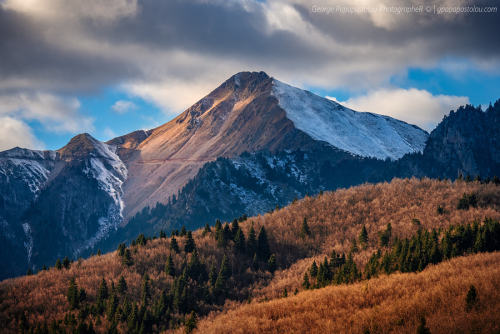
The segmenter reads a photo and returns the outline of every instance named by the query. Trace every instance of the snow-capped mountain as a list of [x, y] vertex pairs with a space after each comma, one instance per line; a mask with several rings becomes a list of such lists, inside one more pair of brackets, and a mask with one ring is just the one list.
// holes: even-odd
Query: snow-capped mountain
[[138, 233], [179, 228], [182, 223], [193, 229], [217, 218], [229, 219], [244, 213], [258, 214], [306, 195], [365, 182], [379, 182], [397, 176], [423, 176], [456, 177], [459, 173], [479, 173], [483, 176], [499, 174], [497, 125], [500, 102], [486, 112], [467, 112], [467, 120], [452, 114], [430, 135], [417, 127], [386, 116], [353, 111], [335, 102], [283, 83], [262, 72], [242, 72], [233, 76], [170, 122], [148, 131], [139, 130], [103, 143], [87, 134], [77, 135], [64, 147], [56, 151], [36, 151], [17, 148], [0, 153], [0, 256], [5, 259], [0, 270], [0, 278], [21, 274], [29, 268], [38, 269], [43, 265], [52, 265], [57, 258], [83, 256], [99, 248], [111, 250], [119, 243], [136, 237]]
[[272, 92], [279, 102], [279, 106], [286, 111], [286, 115], [294, 124], [296, 128], [306, 133], [315, 139], [327, 142], [333, 146], [348, 152], [361, 156], [382, 159], [388, 158], [397, 159], [408, 153], [422, 152], [428, 137], [428, 133], [417, 127], [390, 117], [366, 112], [359, 112], [346, 108], [338, 103], [303, 90], [291, 86], [274, 79]]
[[407, 153], [421, 152], [429, 134], [417, 127], [386, 116], [357, 112], [346, 108], [337, 103], [303, 90], [289, 86], [261, 72], [241, 72], [231, 77], [172, 121], [150, 131], [148, 137], [135, 147], [136, 153], [125, 159], [131, 176], [125, 183], [125, 216], [131, 216], [146, 206], [154, 206], [157, 202], [164, 203], [190, 180], [206, 162], [212, 161], [221, 156], [235, 157], [242, 153], [263, 150], [274, 151], [303, 149], [325, 144], [352, 155], [382, 159], [397, 159]]

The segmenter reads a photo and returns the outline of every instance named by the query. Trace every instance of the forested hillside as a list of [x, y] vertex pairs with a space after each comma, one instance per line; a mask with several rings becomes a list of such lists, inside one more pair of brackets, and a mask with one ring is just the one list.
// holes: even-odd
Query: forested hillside
[[[455, 182], [424, 179], [397, 179], [389, 183], [369, 184], [304, 198], [284, 208], [262, 215], [249, 218], [244, 216], [228, 223], [217, 221], [214, 225], [195, 231], [180, 229], [168, 236], [162, 232], [155, 237], [140, 235], [129, 245], [121, 244], [116, 251], [73, 262], [68, 259], [60, 259], [55, 266], [32, 275], [3, 281], [0, 285], [0, 322], [6, 332], [75, 332], [85, 333], [114, 331], [145, 333], [173, 329], [191, 330], [197, 326], [202, 333], [205, 326], [217, 332], [222, 326], [214, 315], [234, 309], [244, 315], [247, 309], [236, 310], [243, 304], [250, 303], [249, 307], [259, 307], [262, 302], [296, 294], [298, 298], [309, 298], [315, 293], [304, 290], [341, 289], [328, 291], [351, 291], [356, 286], [372, 286], [371, 279], [378, 276], [383, 280], [404, 279], [398, 272], [410, 273], [424, 270], [423, 278], [428, 267], [463, 255], [496, 251], [500, 245], [500, 194], [497, 183], [460, 180]], [[261, 327], [272, 332], [295, 327], [279, 317], [271, 316], [277, 327]], [[311, 329], [340, 328], [334, 317], [325, 324], [311, 320]], [[489, 306], [489, 298], [483, 298], [483, 283], [476, 283], [481, 305]], [[369, 330], [388, 327], [375, 318]], [[411, 325], [415, 326], [415, 314], [400, 317]], [[370, 299], [353, 303], [355, 309], [362, 308]], [[399, 302], [385, 301], [393, 308]]]

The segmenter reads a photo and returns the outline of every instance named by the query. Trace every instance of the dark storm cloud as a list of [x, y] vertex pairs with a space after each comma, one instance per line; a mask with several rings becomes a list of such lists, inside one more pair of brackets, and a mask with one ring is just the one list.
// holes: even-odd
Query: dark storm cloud
[[[396, 50], [395, 69], [418, 62], [435, 61], [445, 56], [475, 57], [480, 60], [497, 59], [500, 51], [500, 43], [495, 42], [494, 33], [500, 30], [499, 14], [469, 14], [448, 16], [413, 14], [398, 18], [395, 26], [385, 27], [378, 25], [367, 15], [328, 15], [311, 12], [310, 2], [297, 0], [293, 3], [274, 1], [264, 4], [253, 2], [163, 1], [145, 0], [138, 3], [137, 10], [128, 15], [105, 19], [87, 15], [79, 16], [72, 11], [72, 2], [48, 1], [62, 14], [46, 19], [38, 17], [36, 12], [28, 14], [0, 6], [0, 75], [4, 82], [0, 89], [40, 89], [67, 92], [97, 89], [102, 86], [137, 80], [146, 81], [156, 74], [184, 79], [197, 75], [187, 63], [180, 67], [168, 59], [153, 59], [154, 52], [161, 58], [165, 52], [180, 51], [220, 62], [229, 61], [272, 68], [278, 72], [298, 71], [307, 73], [312, 67], [321, 74], [323, 68], [339, 76], [350, 67], [368, 71], [372, 68], [385, 68], [391, 60], [388, 49]], [[311, 35], [296, 33], [292, 24], [284, 28], [271, 22], [270, 13], [279, 19], [287, 16], [286, 7], [296, 9], [298, 29], [314, 29]], [[197, 66], [210, 68], [210, 63], [198, 62]], [[488, 1], [475, 1], [477, 5], [487, 5]], [[354, 54], [362, 46], [364, 54]], [[411, 44], [415, 48], [406, 50]]]
[[[310, 4], [297, 3], [293, 5], [304, 19], [333, 39], [346, 44], [368, 44], [400, 48], [416, 41], [421, 41], [427, 45], [426, 50], [421, 50], [429, 56], [438, 57], [446, 55], [453, 55], [463, 57], [473, 56], [480, 58], [498, 57], [500, 53], [500, 44], [497, 40], [496, 32], [500, 31], [500, 7], [496, 13], [485, 13], [437, 14], [433, 11], [442, 7], [475, 7], [482, 8], [499, 5], [498, 1], [485, 0], [457, 2], [448, 4], [442, 1], [421, 1], [398, 2], [400, 6], [423, 6], [424, 10], [420, 13], [398, 14], [389, 14], [396, 16], [396, 23], [391, 27], [377, 26], [367, 14], [361, 15], [355, 15], [335, 13], [328, 14], [313, 12]], [[325, 7], [332, 1], [327, 1], [322, 3]], [[431, 8], [431, 13], [426, 12], [425, 8]], [[356, 3], [352, 1], [352, 6], [356, 8]]]
[[[301, 60], [322, 61], [326, 56], [325, 52], [308, 44], [289, 31], [269, 29], [263, 10], [260, 6], [255, 6], [254, 11], [249, 12], [237, 3], [229, 5], [200, 2], [174, 1], [142, 1], [136, 15], [119, 19], [108, 25], [92, 18], [83, 18], [78, 22], [56, 22], [50, 23], [52, 29], [65, 29], [64, 24], [78, 24], [80, 32], [95, 42], [110, 45], [135, 45], [153, 51], [179, 50], [201, 54], [231, 58], [258, 60], [265, 62], [295, 63]], [[126, 56], [117, 57], [106, 50], [81, 50], [77, 47], [67, 48], [57, 41], [59, 33], [52, 31], [47, 35], [47, 24], [28, 15], [0, 7], [0, 72], [3, 79], [23, 79], [35, 82], [42, 82], [45, 89], [52, 89], [58, 91], [91, 89], [104, 85], [137, 78], [146, 79], [141, 71], [146, 65], [133, 55], [128, 60]], [[168, 73], [182, 77], [191, 75], [182, 69], [171, 68]], [[75, 35], [73, 43], [78, 46], [80, 36]]]
[[[42, 87], [27, 87], [62, 92], [74, 92], [74, 90], [91, 90], [102, 84], [113, 82], [139, 73], [137, 68], [118, 59], [111, 59], [104, 54], [94, 53], [85, 53], [74, 50], [62, 48], [48, 38], [45, 31], [46, 27], [27, 15], [0, 8], [0, 76], [4, 82], [10, 80], [14, 82], [12, 89], [23, 88], [37, 83]], [[2, 87], [3, 90], [9, 90], [9, 87]], [[51, 37], [57, 38], [57, 34]]]

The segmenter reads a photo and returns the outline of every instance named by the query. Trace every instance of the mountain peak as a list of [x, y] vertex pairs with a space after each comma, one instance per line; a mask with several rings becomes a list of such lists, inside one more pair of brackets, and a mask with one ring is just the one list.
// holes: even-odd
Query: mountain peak
[[246, 91], [254, 92], [258, 87], [261, 87], [273, 79], [263, 71], [257, 72], [242, 71], [235, 74], [228, 79], [220, 86], [212, 92], [209, 96], [217, 92], [221, 89], [225, 90], [228, 89], [241, 92]]
[[78, 135], [77, 135], [70, 140], [67, 145], [57, 151], [60, 155], [61, 159], [69, 161], [69, 160], [82, 159], [88, 158], [90, 156], [97, 157], [114, 160], [117, 159], [115, 152], [115, 146], [106, 144], [101, 142], [93, 137], [87, 133], [83, 133]]
[[226, 81], [232, 81], [238, 86], [239, 86], [243, 83], [255, 81], [260, 82], [270, 79], [270, 77], [263, 71], [257, 72], [255, 71], [251, 72], [247, 71], [243, 71], [235, 74], [230, 78]]

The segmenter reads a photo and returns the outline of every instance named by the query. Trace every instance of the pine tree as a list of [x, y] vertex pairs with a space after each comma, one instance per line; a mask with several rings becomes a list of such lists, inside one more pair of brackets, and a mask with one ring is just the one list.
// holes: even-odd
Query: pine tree
[[225, 254], [221, 263], [220, 271], [219, 272], [219, 276], [223, 278], [225, 282], [231, 276], [232, 272], [231, 266], [229, 260]]
[[84, 288], [80, 288], [78, 295], [79, 302], [81, 303], [85, 301], [87, 297], [87, 294]]
[[252, 258], [251, 268], [255, 271], [257, 271], [259, 268], [259, 264], [257, 256], [257, 252], [256, 254], [255, 252]]
[[131, 254], [130, 249], [127, 248], [124, 253], [124, 255], [122, 259], [122, 263], [127, 266], [131, 266], [133, 263], [132, 257]]
[[169, 255], [166, 262], [165, 267], [165, 273], [168, 275], [173, 276], [171, 277], [175, 276], [175, 269], [172, 257], [170, 253]]
[[272, 254], [269, 259], [268, 262], [268, 268], [271, 273], [274, 273], [277, 267], [276, 258], [275, 254]]
[[166, 238], [166, 234], [165, 231], [161, 230], [160, 229], [159, 237], [162, 239]]
[[214, 287], [214, 293], [216, 297], [220, 297], [222, 293], [222, 292], [226, 286], [227, 281], [231, 275], [231, 267], [227, 258], [226, 255], [224, 255], [219, 272]]
[[311, 233], [307, 222], [307, 219], [308, 218], [304, 217], [303, 222], [301, 227], [301, 231], [300, 236], [303, 238], [307, 237], [305, 236], [310, 236]]
[[234, 244], [235, 250], [239, 253], [244, 253], [245, 251], [245, 237], [243, 231], [238, 226], [238, 229], [235, 235], [234, 240]]
[[318, 271], [318, 267], [315, 261], [313, 261], [313, 262], [310, 269], [310, 273], [311, 277], [317, 277]]
[[355, 253], [359, 251], [357, 244], [356, 239], [353, 238], [351, 243], [351, 247], [350, 251], [351, 253]]
[[107, 303], [107, 308], [106, 313], [108, 317], [108, 319], [113, 319], [115, 315], [116, 311], [118, 307], [118, 298], [116, 295], [115, 291], [112, 291]]
[[466, 301], [466, 311], [469, 312], [470, 312], [477, 302], [477, 291], [474, 285], [471, 285], [467, 293], [465, 301]]
[[188, 231], [187, 234], [187, 239], [185, 245], [185, 251], [186, 253], [190, 253], [194, 251], [196, 247], [195, 241], [194, 240], [192, 236], [192, 232], [190, 231]]
[[253, 256], [257, 251], [257, 245], [256, 234], [252, 223], [249, 233], [248, 238], [247, 245], [246, 249], [249, 256]]
[[218, 219], [217, 218], [215, 225], [215, 229], [216, 235], [221, 229], [222, 231], [222, 225], [220, 220]]
[[120, 243], [118, 246], [117, 250], [117, 254], [119, 257], [123, 257], [125, 252], [126, 246], [124, 243]]
[[193, 330], [197, 328], [197, 316], [195, 312], [193, 310], [190, 315], [187, 319], [185, 323], [185, 333], [188, 334], [192, 332]]
[[147, 241], [147, 240], [144, 234], [140, 233], [136, 240], [136, 244], [140, 246], [142, 246], [146, 245]]
[[187, 274], [191, 279], [203, 282], [207, 279], [207, 271], [204, 263], [201, 262], [199, 258], [198, 251], [195, 249], [193, 253], [187, 266]]
[[127, 291], [128, 288], [127, 285], [125, 278], [122, 276], [121, 276], [118, 282], [118, 287], [117, 285], [118, 291], [118, 292], [122, 294]]
[[303, 289], [309, 289], [310, 287], [309, 277], [307, 272], [304, 274], [302, 286], [305, 288]]
[[97, 296], [97, 300], [102, 302], [103, 301], [107, 299], [109, 295], [108, 290], [107, 284], [104, 278], [103, 277], [99, 287]]
[[78, 288], [74, 278], [71, 278], [67, 292], [67, 299], [71, 309], [75, 309], [78, 308], [79, 300], [78, 292]]
[[170, 242], [170, 250], [176, 252], [174, 253], [179, 253], [179, 248], [176, 238], [173, 236], [172, 235]]
[[368, 233], [366, 229], [365, 225], [363, 225], [361, 231], [359, 235], [359, 242], [360, 244], [364, 249], [367, 245], [368, 239]]
[[426, 321], [425, 317], [422, 316], [420, 319], [420, 323], [418, 327], [417, 328], [417, 334], [429, 334], [431, 333], [428, 327], [426, 327]]
[[205, 236], [206, 234], [211, 233], [211, 231], [210, 227], [208, 223], [206, 223], [204, 229], [202, 233], [202, 236]]
[[55, 265], [56, 269], [61, 270], [62, 268], [62, 264], [60, 260], [61, 259], [57, 259], [56, 263]]
[[184, 227], [186, 226], [182, 226], [180, 233], [180, 236], [186, 236], [187, 232], [186, 228]]
[[240, 229], [239, 224], [237, 219], [234, 219], [231, 225], [231, 232], [233, 240], [234, 240], [235, 236], [239, 229]]
[[267, 235], [265, 228], [262, 226], [259, 232], [257, 244], [257, 254], [259, 259], [263, 261], [267, 260], [270, 256], [270, 252]]
[[62, 263], [64, 268], [67, 269], [69, 269], [70, 265], [70, 261], [68, 257], [67, 256], [63, 259], [63, 263]]
[[223, 237], [224, 243], [223, 241], [224, 247], [225, 247], [229, 241], [230, 240], [234, 239], [233, 238], [232, 232], [228, 223], [226, 223], [225, 225], [224, 223], [223, 233]]
[[210, 268], [209, 275], [209, 282], [211, 286], [214, 286], [217, 278], [217, 274], [215, 266], [212, 264]]

